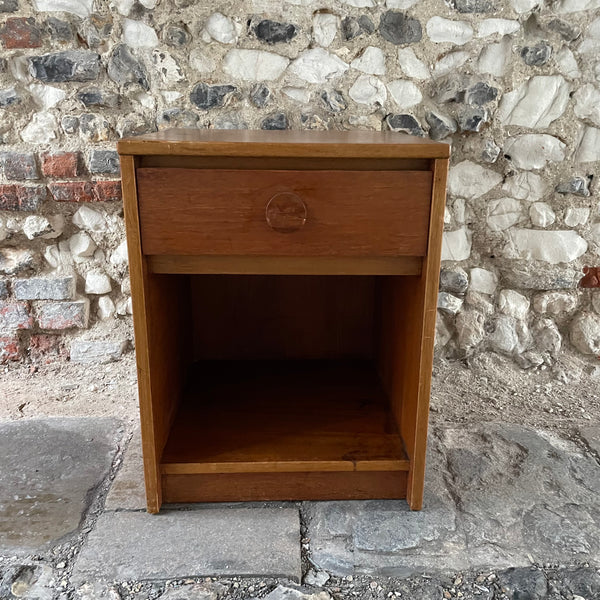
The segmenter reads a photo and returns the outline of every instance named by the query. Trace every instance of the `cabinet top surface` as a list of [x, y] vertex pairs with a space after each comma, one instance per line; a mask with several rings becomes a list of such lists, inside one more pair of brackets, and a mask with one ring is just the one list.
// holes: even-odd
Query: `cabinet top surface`
[[450, 145], [390, 131], [381, 132], [367, 131], [296, 131], [168, 129], [154, 133], [124, 139], [118, 142], [118, 150], [121, 155], [198, 155], [202, 156], [311, 157], [415, 158], [447, 158], [450, 153]]

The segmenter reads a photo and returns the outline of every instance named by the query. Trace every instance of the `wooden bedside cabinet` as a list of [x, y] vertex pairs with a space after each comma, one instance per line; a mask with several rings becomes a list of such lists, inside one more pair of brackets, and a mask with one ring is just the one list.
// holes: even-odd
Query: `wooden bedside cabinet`
[[429, 399], [449, 145], [389, 132], [329, 132], [172, 130], [119, 141], [133, 302], [145, 476], [148, 512], [158, 512], [162, 502], [406, 498], [413, 510], [422, 506]]

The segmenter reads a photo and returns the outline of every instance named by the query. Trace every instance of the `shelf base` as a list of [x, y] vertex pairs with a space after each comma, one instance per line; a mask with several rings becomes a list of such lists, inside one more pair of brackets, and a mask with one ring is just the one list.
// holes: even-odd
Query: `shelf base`
[[193, 368], [187, 392], [175, 418], [161, 461], [163, 497], [165, 502], [393, 498], [405, 498], [409, 461], [375, 369], [370, 361], [204, 361]]
[[383, 472], [378, 471], [362, 472], [257, 473], [182, 475], [162, 475], [163, 501], [167, 503], [212, 502], [239, 502], [325, 500], [405, 499], [408, 473], [404, 471]]

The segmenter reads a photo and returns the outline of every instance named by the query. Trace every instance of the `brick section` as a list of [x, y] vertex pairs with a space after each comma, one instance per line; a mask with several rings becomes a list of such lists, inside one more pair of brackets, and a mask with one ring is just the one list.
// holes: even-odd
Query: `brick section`
[[6, 152], [0, 153], [0, 162], [5, 178], [9, 180], [34, 180], [39, 178], [39, 174], [33, 153]]
[[112, 150], [92, 150], [89, 155], [89, 169], [91, 173], [106, 174], [119, 174], [120, 170], [119, 157], [117, 152]]
[[18, 10], [18, 0], [0, 0], [0, 13], [4, 13], [15, 12]]
[[89, 312], [89, 300], [85, 299], [80, 301], [47, 303], [37, 307], [37, 317], [39, 328], [47, 330], [62, 330], [74, 328], [85, 328], [88, 326]]
[[0, 331], [8, 332], [20, 329], [30, 329], [33, 325], [33, 319], [30, 314], [28, 304], [23, 302], [0, 302]]
[[68, 178], [77, 177], [82, 174], [81, 163], [81, 156], [79, 152], [60, 152], [56, 153], [43, 153], [41, 156], [41, 168], [44, 176], [50, 178]]
[[0, 336], [0, 363], [4, 363], [11, 361], [20, 360], [22, 356], [21, 348], [19, 340], [16, 336]]
[[96, 200], [101, 202], [112, 201], [122, 201], [122, 190], [120, 181], [104, 180], [106, 181], [98, 181], [94, 182], [94, 193]]
[[7, 19], [4, 25], [0, 29], [0, 38], [6, 49], [29, 48], [34, 48], [42, 46], [41, 36], [41, 32], [34, 19], [30, 17], [12, 17]]
[[19, 300], [41, 300], [45, 299], [56, 300], [68, 300], [74, 298], [75, 288], [75, 278], [70, 276], [68, 277], [44, 277], [21, 279], [14, 280], [12, 287], [15, 298]]
[[0, 279], [0, 298], [6, 298], [8, 295], [8, 288], [7, 281], [2, 279]]
[[40, 185], [32, 186], [28, 186], [16, 184], [8, 184], [0, 185], [0, 210], [13, 211], [37, 211], [42, 203], [47, 197], [47, 191], [45, 186]]
[[61, 202], [89, 202], [94, 201], [93, 190], [93, 186], [91, 182], [82, 182], [68, 182], [52, 183], [48, 184], [48, 188], [54, 200]]
[[59, 335], [45, 334], [35, 334], [31, 336], [29, 344], [29, 357], [35, 362], [51, 363], [53, 358], [68, 358], [68, 352], [64, 344], [62, 339]]

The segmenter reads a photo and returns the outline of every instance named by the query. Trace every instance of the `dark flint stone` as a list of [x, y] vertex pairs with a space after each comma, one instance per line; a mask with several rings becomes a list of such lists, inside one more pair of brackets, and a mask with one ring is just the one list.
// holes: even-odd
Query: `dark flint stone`
[[584, 197], [590, 196], [589, 185], [589, 179], [582, 177], [573, 177], [571, 180], [559, 183], [555, 189], [557, 193], [564, 194], [571, 194]]
[[110, 131], [110, 126], [107, 120], [103, 116], [92, 113], [85, 113], [80, 115], [79, 120], [80, 131], [88, 137], [88, 138], [93, 140], [97, 136], [104, 135], [106, 131]]
[[117, 127], [117, 130], [119, 137], [125, 137], [149, 133], [157, 131], [157, 128], [156, 124], [150, 122], [144, 117], [137, 114], [133, 114], [122, 119]]
[[190, 95], [190, 99], [193, 104], [199, 108], [206, 110], [224, 106], [232, 93], [236, 91], [236, 87], [232, 85], [220, 85], [210, 86], [204, 83], [197, 83], [194, 87]]
[[287, 116], [283, 113], [277, 113], [267, 117], [262, 121], [261, 125], [261, 129], [266, 130], [285, 130], [289, 128], [289, 124]]
[[487, 112], [484, 108], [467, 106], [460, 109], [458, 116], [458, 122], [459, 126], [462, 131], [479, 132], [482, 124], [486, 122], [488, 117]]
[[254, 31], [257, 38], [269, 44], [273, 44], [290, 41], [297, 35], [297, 28], [295, 25], [288, 23], [282, 23], [269, 20], [263, 20], [254, 27]]
[[189, 43], [192, 37], [183, 24], [175, 24], [167, 27], [164, 31], [164, 40], [167, 45], [175, 47], [180, 47]]
[[468, 104], [479, 106], [483, 106], [488, 103], [494, 101], [498, 95], [498, 89], [489, 85], [484, 82], [479, 82], [468, 88], [466, 92], [465, 99]]
[[540, 66], [546, 63], [549, 59], [552, 53], [552, 47], [547, 43], [542, 41], [534, 46], [527, 46], [521, 49], [521, 56], [524, 62], [529, 66]]
[[263, 108], [270, 100], [271, 92], [269, 88], [263, 83], [258, 83], [260, 84], [255, 85], [250, 92], [250, 100], [255, 106], [259, 108]]
[[387, 116], [385, 120], [390, 130], [397, 132], [401, 132], [416, 136], [423, 137], [425, 134], [419, 123], [412, 115], [406, 114], [391, 114]]
[[176, 108], [172, 108], [163, 111], [157, 120], [157, 124], [159, 128], [175, 127], [180, 128], [193, 129], [197, 128], [199, 117], [196, 113], [185, 109]]
[[337, 90], [325, 90], [321, 93], [321, 97], [327, 109], [335, 113], [341, 112], [347, 108], [347, 104], [341, 92]]
[[91, 173], [114, 174], [118, 174], [120, 171], [119, 160], [119, 156], [117, 152], [112, 150], [91, 150], [89, 158], [89, 167]]
[[456, 123], [451, 117], [432, 112], [429, 112], [425, 118], [430, 127], [429, 134], [431, 139], [436, 140], [440, 140], [455, 132], [457, 128]]
[[114, 50], [109, 61], [108, 70], [109, 77], [118, 84], [123, 86], [131, 83], [140, 85], [145, 91], [149, 90], [149, 85], [147, 72], [145, 66], [134, 56], [129, 48], [124, 44], [120, 44]]
[[366, 15], [361, 15], [358, 19], [358, 23], [362, 32], [368, 34], [372, 34], [375, 30], [375, 26], [371, 19]]
[[0, 13], [7, 13], [16, 12], [18, 9], [18, 0], [0, 0]]
[[20, 97], [14, 88], [9, 88], [0, 90], [0, 107], [4, 108], [13, 105], [18, 104], [22, 101]]
[[409, 17], [403, 13], [390, 10], [384, 13], [380, 20], [379, 31], [384, 39], [396, 45], [419, 42], [422, 38], [422, 28], [420, 22], [416, 19]]
[[95, 49], [101, 46], [111, 34], [113, 27], [112, 21], [109, 18], [98, 15], [93, 15], [79, 24], [78, 30], [78, 34], [81, 39], [85, 40], [89, 48]]
[[370, 34], [375, 31], [375, 27], [371, 19], [366, 15], [361, 15], [358, 19], [350, 16], [343, 18], [341, 25], [341, 29], [344, 39], [349, 40], [353, 39], [362, 34]]
[[78, 130], [79, 126], [79, 118], [72, 116], [64, 116], [61, 120], [61, 126], [64, 132], [68, 134], [73, 134]]
[[454, 6], [459, 13], [487, 13], [494, 12], [495, 8], [493, 4], [490, 0], [454, 0]]
[[358, 20], [353, 17], [345, 17], [342, 21], [341, 26], [342, 34], [345, 40], [349, 40], [353, 39], [361, 34], [361, 28]]
[[58, 19], [54, 17], [49, 17], [46, 22], [52, 40], [65, 43], [73, 41], [74, 37], [74, 32], [69, 22]]
[[83, 82], [97, 79], [100, 72], [100, 56], [94, 52], [69, 50], [63, 52], [53, 53], [35, 57], [29, 58], [30, 72], [32, 76], [42, 81], [54, 83], [73, 81]]
[[119, 102], [119, 96], [113, 93], [105, 92], [99, 88], [88, 88], [78, 92], [77, 97], [86, 107], [97, 106], [112, 108], [118, 107]]

